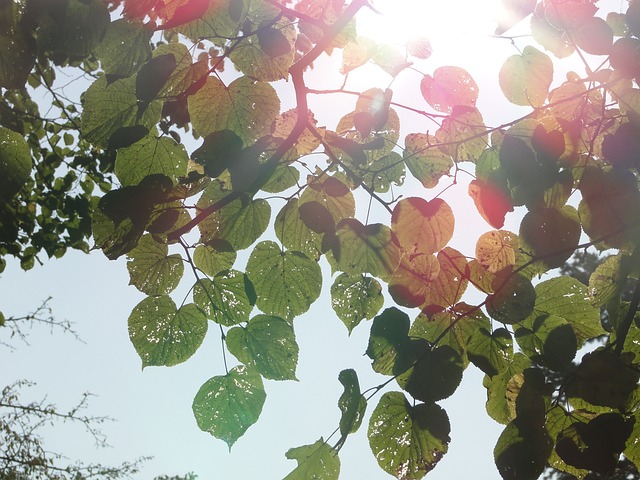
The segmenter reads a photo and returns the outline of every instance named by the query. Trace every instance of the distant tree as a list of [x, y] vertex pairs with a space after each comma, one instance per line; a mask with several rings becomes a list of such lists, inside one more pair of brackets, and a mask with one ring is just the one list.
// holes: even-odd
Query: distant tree
[[[62, 256], [69, 247], [89, 251], [89, 237], [109, 259], [127, 256], [130, 283], [146, 295], [129, 316], [129, 335], [143, 366], [172, 366], [188, 360], [202, 343], [210, 325], [222, 340], [224, 359], [218, 373], [202, 385], [192, 404], [198, 426], [231, 446], [258, 420], [266, 397], [263, 379], [295, 380], [298, 355], [294, 321], [330, 287], [333, 310], [350, 332], [372, 318], [368, 351], [373, 370], [387, 378], [362, 392], [355, 370], [346, 368], [338, 377], [345, 390], [338, 400], [342, 415], [334, 435], [286, 452], [298, 465], [287, 478], [337, 479], [340, 471], [339, 451], [367, 416], [369, 445], [382, 470], [401, 479], [418, 479], [434, 468], [448, 450], [450, 427], [446, 412], [437, 402], [453, 394], [469, 364], [484, 372], [488, 415], [505, 426], [493, 452], [503, 479], [536, 480], [548, 465], [577, 477], [615, 472], [621, 457], [640, 465], [640, 330], [636, 317], [640, 303], [640, 191], [637, 184], [640, 167], [640, 2], [631, 0], [602, 13], [594, 0], [505, 0], [498, 31], [514, 46], [495, 79], [507, 101], [527, 111], [496, 125], [488, 125], [478, 107], [479, 86], [463, 67], [430, 65], [431, 44], [427, 38], [412, 38], [401, 46], [358, 36], [357, 19], [373, 5], [367, 0], [0, 0], [0, 257], [15, 256], [26, 270], [46, 256]], [[476, 246], [464, 253], [451, 247], [454, 230], [466, 227], [446, 199], [451, 192], [468, 193], [490, 232], [463, 232]], [[598, 260], [585, 284], [568, 275], [552, 276], [574, 253], [592, 247], [612, 254]], [[341, 119], [326, 126], [310, 108], [310, 97], [320, 97]], [[366, 86], [347, 87], [352, 71], [377, 67], [387, 78], [371, 75]], [[529, 17], [531, 35], [506, 37], [505, 29]], [[518, 233], [503, 229], [506, 215], [518, 208]], [[420, 125], [400, 139], [406, 115], [413, 115]], [[310, 74], [320, 64], [326, 85], [311, 85]], [[393, 92], [401, 87], [406, 94], [413, 88], [415, 102], [398, 101]], [[600, 344], [579, 360], [576, 353], [595, 338]], [[189, 286], [187, 298], [172, 298], [179, 284]], [[553, 74], [558, 66], [572, 69], [562, 81]], [[324, 58], [342, 53], [338, 69]], [[295, 105], [282, 112], [284, 95]], [[321, 262], [332, 270], [324, 280]]]
[[[107, 466], [100, 464], [90, 464], [80, 461], [71, 461], [64, 456], [63, 452], [52, 452], [46, 445], [46, 440], [42, 434], [43, 427], [65, 423], [71, 423], [84, 430], [95, 441], [96, 447], [107, 447], [106, 438], [98, 427], [110, 417], [89, 415], [85, 414], [90, 394], [84, 394], [76, 405], [68, 409], [63, 409], [44, 399], [25, 401], [23, 397], [25, 390], [35, 385], [25, 380], [17, 380], [1, 388], [0, 394], [0, 480], [86, 480], [90, 479], [101, 480], [132, 478], [146, 458], [142, 458], [116, 466]], [[51, 313], [47, 298], [34, 312], [22, 317], [1, 318], [4, 328], [0, 328], [0, 344], [4, 348], [16, 349], [15, 341], [27, 342], [27, 329], [31, 329], [35, 324], [61, 330], [76, 335], [69, 322], [57, 320]], [[5, 333], [10, 333], [9, 338], [5, 338]]]

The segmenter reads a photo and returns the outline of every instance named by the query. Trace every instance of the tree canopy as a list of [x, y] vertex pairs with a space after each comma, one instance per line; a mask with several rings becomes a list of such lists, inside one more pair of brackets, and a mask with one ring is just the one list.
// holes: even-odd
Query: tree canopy
[[[502, 0], [497, 34], [513, 44], [513, 52], [493, 74], [501, 95], [520, 112], [498, 125], [487, 124], [479, 108], [480, 88], [470, 73], [458, 65], [433, 65], [428, 32], [399, 45], [358, 35], [358, 19], [376, 6], [364, 0], [0, 0], [0, 271], [7, 256], [17, 257], [25, 270], [70, 248], [90, 251], [90, 241], [110, 259], [126, 257], [131, 284], [146, 296], [128, 316], [129, 335], [143, 367], [180, 365], [198, 351], [206, 335], [220, 335], [224, 358], [218, 372], [201, 386], [192, 403], [197, 426], [231, 446], [259, 419], [267, 395], [264, 380], [295, 380], [299, 352], [294, 323], [329, 288], [333, 312], [347, 330], [370, 328], [367, 353], [374, 371], [387, 378], [365, 391], [347, 364], [337, 379], [345, 390], [337, 400], [342, 416], [333, 434], [290, 449], [285, 455], [299, 464], [286, 478], [338, 479], [340, 450], [353, 432], [366, 428], [372, 453], [382, 470], [399, 479], [419, 479], [438, 465], [451, 440], [448, 413], [437, 403], [454, 394], [467, 367], [483, 371], [487, 414], [504, 426], [493, 453], [503, 479], [537, 479], [547, 466], [579, 477], [615, 471], [620, 460], [640, 465], [639, 315], [640, 170], [640, 1], [600, 9], [598, 0]], [[588, 249], [603, 252], [586, 283], [556, 272], [573, 254]], [[326, 126], [312, 100], [318, 96], [340, 114], [337, 121]], [[349, 77], [365, 67], [378, 69], [369, 84], [347, 89]], [[446, 193], [470, 196], [476, 210], [460, 215]], [[470, 240], [470, 252], [452, 247], [454, 233]], [[466, 227], [472, 215], [487, 223], [481, 234]], [[508, 36], [511, 26], [530, 24], [529, 34]], [[326, 89], [309, 83], [320, 64]], [[410, 103], [394, 100], [396, 87], [412, 94]], [[505, 230], [505, 221], [516, 218], [519, 231]], [[417, 118], [406, 133], [406, 114]]]

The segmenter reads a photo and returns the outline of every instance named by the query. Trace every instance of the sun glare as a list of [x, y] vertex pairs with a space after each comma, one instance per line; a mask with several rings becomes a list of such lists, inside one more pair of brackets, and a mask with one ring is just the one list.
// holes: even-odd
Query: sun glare
[[459, 58], [464, 51], [471, 51], [474, 43], [492, 36], [497, 26], [497, 20], [500, 16], [501, 0], [372, 0], [372, 5], [380, 14], [370, 14], [359, 20], [358, 29], [362, 35], [383, 43], [403, 44], [415, 37], [427, 37], [432, 45], [434, 55]]

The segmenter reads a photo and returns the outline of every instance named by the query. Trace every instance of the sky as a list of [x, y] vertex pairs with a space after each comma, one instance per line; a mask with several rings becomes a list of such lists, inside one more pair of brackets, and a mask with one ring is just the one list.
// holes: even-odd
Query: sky
[[[99, 250], [88, 255], [73, 251], [24, 273], [12, 259], [0, 277], [0, 308], [5, 316], [20, 316], [31, 311], [50, 295], [54, 317], [72, 322], [83, 342], [60, 332], [37, 326], [30, 333], [28, 346], [13, 340], [15, 351], [0, 347], [0, 386], [24, 377], [38, 384], [24, 392], [25, 398], [43, 398], [69, 409], [86, 390], [93, 393], [87, 413], [110, 416], [118, 420], [102, 425], [112, 448], [96, 450], [91, 437], [75, 426], [57, 427], [46, 432], [47, 446], [74, 458], [108, 464], [150, 455], [138, 479], [145, 480], [161, 474], [197, 473], [200, 479], [281, 479], [296, 466], [283, 455], [290, 448], [314, 442], [322, 436], [326, 438], [338, 425], [340, 413], [336, 403], [343, 390], [336, 377], [343, 368], [354, 368], [358, 373], [362, 391], [385, 380], [372, 372], [369, 358], [365, 356], [371, 322], [364, 322], [350, 335], [330, 307], [328, 269], [323, 265], [324, 284], [322, 294], [310, 311], [294, 320], [300, 355], [297, 372], [298, 382], [265, 382], [267, 399], [259, 421], [229, 451], [226, 444], [199, 430], [191, 413], [191, 402], [200, 385], [212, 376], [224, 373], [218, 329], [212, 328], [203, 345], [189, 361], [171, 368], [151, 367], [144, 370], [127, 334], [127, 319], [133, 307], [145, 297], [129, 284], [125, 258], [110, 262]], [[443, 37], [433, 37], [434, 56], [425, 64], [427, 71], [441, 65], [459, 65], [468, 69], [480, 87], [479, 108], [490, 126], [515, 118], [522, 111], [507, 104], [497, 89], [497, 73], [506, 56], [517, 53], [508, 40], [485, 36], [496, 26], [489, 22], [463, 23], [464, 18], [480, 19], [481, 11], [460, 10], [460, 2], [413, 2], [422, 7], [412, 28], [443, 32]], [[448, 412], [451, 423], [451, 441], [448, 452], [427, 479], [438, 480], [454, 478], [499, 478], [493, 462], [493, 448], [502, 428], [487, 416], [484, 407], [486, 396], [480, 372], [471, 365], [465, 372], [462, 384], [452, 397], [440, 403]], [[443, 196], [454, 208], [458, 224], [451, 246], [472, 255], [476, 237], [491, 228], [479, 217], [462, 183]], [[341, 453], [341, 479], [367, 478], [372, 480], [391, 478], [378, 467], [365, 439], [368, 414], [359, 432], [349, 437]], [[415, 86], [421, 73], [408, 71], [392, 83], [395, 101], [428, 108]], [[390, 76], [369, 66], [351, 77], [353, 88], [388, 87]], [[374, 15], [381, 23], [363, 21], [364, 34], [397, 36], [411, 31]], [[327, 126], [335, 125], [336, 107], [321, 96], [310, 97], [310, 106]], [[408, 115], [402, 119], [404, 133], [434, 129], [420, 117]], [[406, 18], [399, 6], [412, 2], [375, 1], [378, 9]], [[446, 4], [454, 7], [440, 15], [466, 11], [467, 15], [438, 20], [433, 7]], [[329, 89], [323, 69], [316, 67], [309, 82]], [[518, 213], [509, 217], [505, 228], [518, 232]], [[369, 402], [369, 414], [377, 404], [380, 394]], [[346, 97], [340, 107], [352, 105], [355, 99]], [[459, 23], [467, 30], [452, 36]], [[486, 57], [487, 50], [496, 51], [495, 56]], [[556, 82], [563, 80], [562, 74], [556, 73]], [[279, 85], [284, 92], [290, 85]], [[184, 288], [175, 297], [184, 296]]]

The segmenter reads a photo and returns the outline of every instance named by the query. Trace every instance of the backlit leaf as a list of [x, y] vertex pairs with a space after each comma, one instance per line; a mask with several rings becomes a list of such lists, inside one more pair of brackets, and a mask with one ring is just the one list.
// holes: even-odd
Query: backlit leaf
[[349, 333], [364, 319], [370, 319], [374, 317], [382, 307], [384, 303], [384, 299], [382, 295], [382, 288], [379, 282], [374, 278], [362, 275], [358, 276], [350, 276], [343, 273], [336, 278], [331, 288], [332, 307], [336, 314], [343, 322], [349, 331]]
[[142, 22], [119, 19], [109, 24], [104, 37], [96, 49], [96, 54], [106, 74], [127, 77], [138, 71], [143, 64], [151, 57], [151, 47], [150, 42], [153, 31], [143, 26]]
[[420, 479], [434, 468], [448, 450], [450, 426], [446, 412], [436, 404], [420, 404], [412, 407], [401, 392], [387, 392], [381, 398], [370, 419], [368, 434], [371, 449], [381, 468], [391, 475], [401, 480], [409, 480]]
[[418, 253], [432, 254], [444, 248], [452, 237], [455, 223], [452, 210], [446, 202], [438, 198], [429, 202], [419, 197], [411, 197], [399, 201], [394, 208], [391, 221], [391, 225], [402, 247], [411, 254]]
[[216, 274], [212, 279], [202, 279], [195, 284], [193, 290], [194, 302], [208, 318], [224, 326], [236, 325], [242, 322], [247, 322], [256, 300], [253, 286], [244, 273], [234, 270], [226, 270]]
[[514, 55], [508, 58], [501, 69], [499, 77], [500, 86], [504, 94], [509, 101], [517, 105], [534, 106], [542, 106], [547, 96], [553, 75], [553, 65], [548, 56], [531, 46], [525, 46], [522, 55]]
[[151, 235], [144, 235], [133, 250], [126, 255], [131, 259], [127, 264], [127, 268], [130, 274], [130, 283], [136, 286], [140, 291], [149, 295], [159, 295], [168, 294], [176, 288], [182, 278], [184, 267], [182, 257], [178, 254], [168, 255], [168, 245], [156, 242]]
[[426, 302], [423, 311], [429, 315], [433, 314], [453, 306], [459, 302], [468, 285], [467, 261], [466, 257], [456, 250], [450, 247], [446, 247], [438, 253], [437, 258], [440, 265], [440, 270], [438, 276], [435, 280], [428, 285]]
[[468, 72], [460, 67], [447, 66], [437, 68], [432, 75], [425, 75], [422, 80], [420, 86], [422, 95], [429, 104], [435, 109], [441, 112], [447, 113], [451, 113], [453, 107], [458, 105], [474, 107], [478, 97], [478, 87], [476, 83]]
[[338, 379], [343, 386], [344, 390], [338, 401], [338, 405], [341, 411], [340, 428], [340, 432], [343, 437], [357, 431], [361, 425], [367, 404], [367, 402], [361, 393], [357, 375], [353, 369], [347, 369], [340, 372]]
[[481, 114], [476, 108], [465, 106], [454, 106], [451, 115], [442, 121], [442, 126], [436, 133], [436, 139], [442, 144], [440, 147], [445, 153], [452, 157], [455, 162], [461, 162], [465, 161], [476, 162], [486, 147], [488, 142], [488, 137], [485, 124]]
[[266, 314], [279, 316], [290, 321], [295, 317], [307, 311], [311, 305], [319, 296], [322, 284], [321, 270], [318, 264], [301, 253], [288, 251], [284, 252], [275, 242], [264, 241], [256, 245], [247, 263], [247, 274], [253, 283], [257, 296], [256, 305]]
[[438, 149], [436, 139], [426, 134], [418, 133], [406, 135], [405, 142], [405, 149], [403, 153], [405, 163], [413, 176], [420, 181], [425, 188], [434, 188], [442, 177], [448, 175], [453, 163], [451, 157]]
[[29, 147], [23, 136], [16, 132], [7, 128], [0, 126], [0, 201], [7, 202], [19, 191], [29, 178], [31, 173], [33, 163]]
[[576, 354], [577, 348], [577, 342], [576, 335], [567, 321], [560, 317], [546, 314], [529, 319], [518, 326], [515, 331], [515, 337], [523, 353], [552, 370], [561, 371], [569, 367]]
[[172, 139], [168, 137], [147, 137], [129, 147], [121, 149], [117, 152], [115, 172], [123, 186], [136, 185], [146, 176], [152, 174], [163, 174], [169, 178], [175, 183], [178, 177], [186, 174], [188, 156], [183, 146], [178, 144]]
[[213, 377], [203, 384], [195, 396], [192, 407], [195, 418], [199, 428], [226, 442], [229, 448], [245, 433], [247, 429], [257, 421], [265, 401], [266, 395], [260, 375], [252, 368], [244, 366], [239, 366], [230, 370], [227, 375]]
[[467, 354], [470, 361], [491, 377], [506, 370], [508, 366], [508, 363], [513, 355], [513, 343], [511, 335], [505, 328], [499, 328], [491, 332], [484, 328], [479, 328], [471, 334], [468, 340], [467, 347]]
[[225, 130], [230, 130], [243, 140], [245, 146], [249, 145], [259, 138], [268, 133], [272, 123], [279, 113], [280, 101], [274, 89], [268, 83], [258, 82], [247, 77], [240, 77], [226, 86], [216, 77], [208, 76], [205, 85], [194, 94], [188, 97], [188, 107], [193, 127], [200, 136], [205, 136], [216, 131]]
[[506, 280], [500, 276], [496, 277], [494, 284], [495, 293], [488, 296], [487, 301], [487, 310], [490, 316], [501, 323], [512, 324], [517, 323], [526, 318], [532, 313], [536, 300], [536, 292], [530, 280], [520, 274], [508, 274]]
[[298, 466], [290, 474], [286, 476], [284, 480], [305, 480], [309, 479], [320, 480], [338, 480], [340, 469], [340, 461], [337, 452], [331, 447], [321, 438], [313, 444], [289, 449], [286, 453], [286, 458], [298, 461]]
[[485, 233], [480, 236], [476, 244], [476, 259], [481, 266], [489, 272], [494, 274], [514, 266], [516, 262], [516, 253], [519, 248], [519, 240], [518, 236], [511, 232], [504, 230], [494, 230]]
[[171, 366], [184, 362], [193, 355], [202, 343], [207, 331], [207, 319], [194, 304], [187, 304], [177, 309], [175, 304], [170, 297], [164, 295], [156, 297], [148, 297], [136, 306], [129, 317], [129, 336], [136, 350], [142, 361], [143, 368], [147, 366]]
[[406, 349], [409, 341], [408, 335], [410, 322], [408, 316], [403, 312], [394, 307], [389, 307], [374, 319], [371, 329], [368, 347], [366, 353], [373, 361], [372, 366], [373, 370], [381, 374], [390, 375], [394, 374], [394, 366], [399, 353], [404, 349]]
[[295, 374], [298, 358], [298, 346], [296, 342], [293, 328], [290, 323], [280, 318], [266, 315], [258, 315], [251, 319], [246, 327], [233, 327], [226, 335], [226, 341], [229, 352], [246, 365], [253, 366], [265, 378], [276, 380], [296, 380]]

